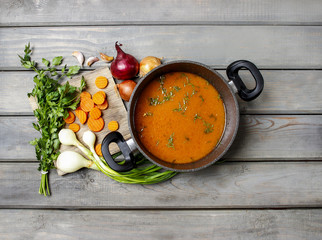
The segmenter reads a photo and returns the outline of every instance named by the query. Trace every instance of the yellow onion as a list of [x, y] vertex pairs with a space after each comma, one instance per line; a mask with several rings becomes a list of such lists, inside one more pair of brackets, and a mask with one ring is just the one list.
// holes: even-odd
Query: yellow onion
[[161, 59], [156, 57], [150, 56], [148, 56], [141, 60], [140, 64], [140, 68], [139, 73], [140, 77], [142, 77], [144, 76], [153, 69], [160, 65], [161, 63]]

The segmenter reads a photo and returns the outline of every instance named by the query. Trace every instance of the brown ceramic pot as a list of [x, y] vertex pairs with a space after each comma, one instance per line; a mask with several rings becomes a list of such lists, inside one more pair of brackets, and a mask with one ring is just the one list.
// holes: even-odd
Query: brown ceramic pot
[[[128, 171], [135, 167], [135, 158], [133, 152], [136, 148], [148, 159], [152, 162], [166, 169], [183, 172], [200, 170], [216, 162], [227, 152], [234, 140], [239, 126], [239, 109], [235, 94], [237, 93], [243, 100], [248, 101], [255, 99], [262, 92], [264, 85], [264, 81], [262, 75], [254, 64], [245, 60], [241, 60], [234, 62], [227, 67], [227, 75], [230, 81], [228, 82], [217, 72], [205, 65], [197, 62], [183, 60], [166, 63], [154, 69], [148, 74], [140, 80], [131, 96], [128, 113], [128, 123], [132, 139], [126, 142], [119, 132], [112, 132], [105, 137], [102, 143], [102, 150], [104, 158], [109, 166], [116, 171]], [[202, 77], [212, 84], [219, 93], [225, 105], [226, 116], [225, 127], [220, 143], [207, 155], [201, 159], [194, 162], [184, 164], [170, 163], [156, 157], [148, 151], [141, 142], [138, 134], [135, 128], [134, 115], [137, 101], [142, 91], [149, 82], [169, 72], [186, 72], [193, 73]], [[237, 73], [241, 69], [248, 69], [254, 78], [257, 86], [251, 90], [247, 89]], [[117, 143], [125, 158], [125, 163], [121, 165], [114, 161], [107, 147], [112, 141]]]

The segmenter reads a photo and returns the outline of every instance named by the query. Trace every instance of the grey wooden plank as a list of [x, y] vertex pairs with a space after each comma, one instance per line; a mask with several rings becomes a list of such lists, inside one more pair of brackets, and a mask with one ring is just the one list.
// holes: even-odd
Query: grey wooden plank
[[[123, 50], [133, 55], [139, 60], [149, 55], [165, 57], [165, 61], [184, 59], [197, 61], [218, 68], [225, 68], [232, 62], [239, 59], [246, 59], [254, 62], [259, 68], [280, 69], [321, 69], [322, 63], [321, 55], [322, 51], [322, 26], [199, 26], [191, 26], [98, 26], [60, 27], [32, 27], [10, 28], [0, 28], [0, 69], [20, 69], [20, 64], [17, 54], [22, 54], [25, 44], [31, 42], [34, 47], [34, 57], [40, 61], [42, 57], [50, 59], [58, 55], [66, 56], [65, 62], [69, 64], [77, 64], [76, 59], [71, 55], [73, 51], [78, 50], [84, 53], [87, 58], [102, 52], [111, 55], [115, 54], [114, 45], [117, 40], [124, 45]], [[101, 65], [94, 64], [93, 69]]]
[[195, 211], [191, 210], [183, 211], [115, 211], [73, 211], [31, 210], [1, 210], [0, 229], [3, 238], [15, 240], [22, 239], [45, 239], [92, 239], [94, 235], [96, 239], [148, 239], [225, 239], [236, 240], [279, 239], [308, 240], [319, 239], [322, 234], [322, 209], [309, 209], [307, 210], [223, 210]]
[[[224, 157], [229, 160], [248, 161], [285, 160], [322, 160], [322, 119], [321, 115], [312, 115], [308, 116], [304, 115], [242, 115], [241, 121], [237, 137], [231, 148]], [[34, 147], [28, 144], [29, 141], [39, 136], [37, 131], [33, 129], [32, 123], [36, 119], [33, 117], [0, 117], [0, 130], [1, 134], [0, 143], [0, 161], [18, 161], [31, 159], [35, 159]]]
[[0, 208], [46, 208], [109, 209], [128, 209], [185, 208], [283, 208], [306, 207], [322, 207], [322, 162], [267, 162], [263, 163], [253, 162], [234, 162], [215, 165], [201, 171], [189, 173], [183, 173], [164, 183], [153, 185], [134, 185], [122, 184], [108, 178], [103, 174], [94, 170], [85, 169], [78, 172], [60, 177], [53, 170], [49, 177], [52, 195], [47, 198], [38, 194], [38, 190], [40, 182], [40, 174], [37, 170], [37, 163], [0, 163]]
[[[283, 71], [273, 70], [263, 70], [261, 71], [265, 81], [265, 86], [261, 96], [254, 101], [250, 102], [245, 102], [239, 99], [241, 114], [322, 114], [322, 106], [321, 108], [322, 96], [319, 89], [322, 89], [322, 71], [296, 70]], [[27, 92], [31, 91], [34, 85], [33, 80], [34, 73], [27, 71], [21, 71], [19, 72], [0, 72], [0, 81], [2, 86], [0, 90], [0, 115], [32, 115], [32, 111], [27, 98]], [[241, 71], [241, 75], [244, 80], [251, 85], [253, 79]], [[226, 77], [225, 71], [218, 71], [222, 76]]]
[[322, 6], [321, 1], [315, 0], [304, 1], [288, 0], [282, 2], [277, 0], [266, 1], [246, 0], [242, 0], [226, 1], [222, 0], [214, 1], [195, 1], [191, 0], [185, 1], [181, 0], [173, 1], [168, 0], [164, 1], [133, 1], [129, 0], [121, 1], [87, 1], [83, 0], [65, 1], [61, 0], [53, 1], [17, 1], [3, 0], [0, 9], [1, 13], [0, 20], [2, 26], [55, 25], [62, 25], [71, 24], [76, 25], [109, 24], [149, 24], [164, 23], [175, 24], [188, 22], [199, 23], [224, 24], [320, 24], [322, 21], [320, 10]]

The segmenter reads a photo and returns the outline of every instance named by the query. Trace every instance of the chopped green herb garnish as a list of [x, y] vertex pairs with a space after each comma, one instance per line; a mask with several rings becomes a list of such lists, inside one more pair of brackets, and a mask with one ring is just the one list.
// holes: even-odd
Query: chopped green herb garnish
[[204, 131], [204, 133], [208, 134], [209, 133], [213, 132], [214, 128], [214, 125], [205, 121], [199, 114], [195, 114], [194, 118], [194, 122], [198, 119], [202, 120], [205, 127], [206, 127]]
[[179, 107], [172, 110], [175, 112], [181, 112], [182, 111], [182, 107], [180, 101], [179, 103]]
[[190, 138], [185, 136], [185, 140], [188, 141], [190, 141]]
[[219, 94], [218, 93], [217, 99], [221, 99], [221, 95]]
[[149, 101], [150, 105], [155, 106], [162, 103], [163, 102], [159, 101], [159, 96], [155, 98], [149, 98]]
[[206, 128], [205, 127], [204, 133], [208, 134], [209, 133], [213, 132], [214, 128], [213, 124], [209, 123], [204, 120], [203, 119], [203, 123]]
[[142, 133], [146, 127], [147, 126], [143, 126], [140, 130], [140, 133]]
[[180, 89], [181, 91], [181, 88], [177, 86], [172, 87], [174, 88], [175, 91], [176, 89], [177, 93]]
[[194, 88], [191, 95], [191, 96], [196, 95], [194, 94], [198, 93], [198, 90], [197, 92]]
[[161, 75], [159, 79], [160, 84], [163, 85], [166, 78], [164, 75]]
[[199, 95], [199, 97], [202, 101], [203, 103], [204, 101], [204, 99], [202, 95]]
[[183, 99], [183, 104], [181, 105], [180, 101], [179, 104], [179, 108], [173, 109], [174, 112], [182, 112], [183, 115], [187, 109], [188, 106], [187, 105], [189, 101], [189, 95], [187, 92], [185, 96]]
[[151, 116], [153, 116], [153, 113], [151, 112], [147, 112], [143, 114], [144, 117]]
[[217, 119], [215, 115], [214, 114], [210, 114], [209, 116], [210, 118], [214, 118], [216, 120]]
[[202, 119], [200, 115], [199, 114], [195, 114], [194, 118], [194, 122], [198, 119]]
[[173, 140], [174, 134], [175, 133], [172, 133], [169, 138], [168, 140], [167, 147], [172, 148], [174, 148], [174, 142], [173, 144], [174, 138]]

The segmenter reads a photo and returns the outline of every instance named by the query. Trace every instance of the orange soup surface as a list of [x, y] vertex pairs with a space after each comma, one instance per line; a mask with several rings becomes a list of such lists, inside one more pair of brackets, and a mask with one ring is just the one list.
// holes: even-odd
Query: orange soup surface
[[217, 90], [207, 81], [201, 77], [192, 73], [180, 72], [173, 72], [161, 76], [159, 78], [152, 81], [144, 88], [137, 102], [135, 112], [135, 127], [142, 143], [148, 151], [158, 158], [168, 162], [181, 164], [196, 161], [202, 158], [212, 151], [220, 140], [224, 130], [225, 124], [225, 110], [223, 102]]

